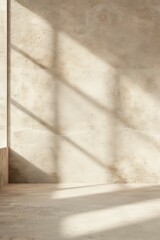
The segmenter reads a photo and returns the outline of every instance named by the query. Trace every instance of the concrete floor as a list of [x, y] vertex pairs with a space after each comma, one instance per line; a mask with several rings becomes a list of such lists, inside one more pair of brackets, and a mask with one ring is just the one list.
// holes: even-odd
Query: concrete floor
[[24, 185], [18, 184], [16, 185], [8, 185], [0, 194], [0, 239], [6, 240], [10, 239], [15, 240], [33, 239], [56, 240], [85, 240], [89, 239], [120, 240], [143, 240], [160, 240], [160, 185], [144, 185], [140, 184], [128, 185], [101, 185], [83, 186], [77, 185], [71, 186], [67, 185], [37, 184], [28, 184]]

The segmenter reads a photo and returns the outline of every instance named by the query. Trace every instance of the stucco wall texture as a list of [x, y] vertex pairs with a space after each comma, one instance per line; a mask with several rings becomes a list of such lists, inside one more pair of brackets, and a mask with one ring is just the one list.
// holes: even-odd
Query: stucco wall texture
[[7, 1], [3, 0], [0, 0], [0, 148], [3, 148], [7, 146]]
[[80, 182], [91, 183], [160, 182], [160, 25], [160, 1], [154, 0], [57, 0], [11, 0], [10, 10], [11, 14], [11, 63], [10, 94], [10, 124], [9, 128], [10, 134], [10, 182]]

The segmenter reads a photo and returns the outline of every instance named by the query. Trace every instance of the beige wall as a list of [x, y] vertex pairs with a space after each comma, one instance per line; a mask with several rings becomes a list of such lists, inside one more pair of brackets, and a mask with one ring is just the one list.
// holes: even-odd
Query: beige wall
[[8, 157], [7, 138], [7, 1], [5, 0], [0, 0], [0, 191], [8, 182]]
[[160, 1], [152, 0], [131, 1], [125, 0], [45, 0], [11, 0], [11, 64], [10, 135], [11, 150], [10, 163], [10, 182], [84, 182], [88, 183], [131, 182], [160, 182], [160, 54]]
[[7, 1], [5, 0], [0, 0], [0, 148], [6, 147], [7, 145]]

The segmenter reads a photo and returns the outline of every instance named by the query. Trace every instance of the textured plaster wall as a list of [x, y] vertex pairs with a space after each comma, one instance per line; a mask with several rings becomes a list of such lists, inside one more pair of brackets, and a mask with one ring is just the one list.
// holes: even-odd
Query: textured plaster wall
[[0, 191], [8, 182], [8, 157], [7, 138], [7, 1], [5, 0], [0, 0]]
[[7, 145], [7, 1], [5, 0], [0, 0], [0, 148], [6, 147]]
[[10, 100], [10, 145], [11, 149], [10, 160], [10, 182], [87, 182], [91, 183], [116, 182], [160, 182], [160, 26], [160, 1], [154, 0], [81, 0], [11, 0], [11, 76], [10, 83], [11, 87]]

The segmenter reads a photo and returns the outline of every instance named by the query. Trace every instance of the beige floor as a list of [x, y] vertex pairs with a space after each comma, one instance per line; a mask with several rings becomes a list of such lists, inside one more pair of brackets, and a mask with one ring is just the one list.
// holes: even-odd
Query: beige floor
[[104, 185], [84, 186], [76, 185], [72, 186], [66, 185], [54, 185], [50, 184], [42, 185], [37, 184], [31, 185], [8, 185], [0, 194], [0, 239], [24, 240], [25, 239], [31, 240], [35, 239], [71, 240], [97, 239], [110, 240], [160, 240], [160, 185]]

